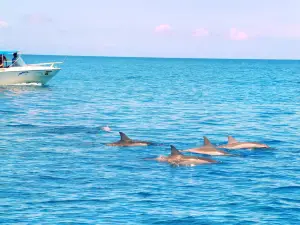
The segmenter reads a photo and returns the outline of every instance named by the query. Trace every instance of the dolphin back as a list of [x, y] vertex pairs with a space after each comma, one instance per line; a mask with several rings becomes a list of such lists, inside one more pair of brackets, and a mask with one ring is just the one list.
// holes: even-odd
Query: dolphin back
[[237, 143], [239, 142], [234, 138], [232, 136], [228, 136], [228, 144], [232, 144]]
[[211, 142], [209, 140], [206, 136], [203, 137], [204, 141], [204, 146], [212, 146]]
[[175, 146], [171, 145], [171, 156], [175, 156], [182, 155], [179, 151]]
[[132, 140], [124, 133], [122, 132], [119, 132], [121, 140], [122, 141], [127, 142]]

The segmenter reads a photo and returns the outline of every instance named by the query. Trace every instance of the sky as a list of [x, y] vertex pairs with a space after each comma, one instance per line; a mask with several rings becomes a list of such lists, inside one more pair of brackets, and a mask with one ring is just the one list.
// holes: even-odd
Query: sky
[[17, 49], [27, 54], [82, 55], [113, 56], [201, 58], [239, 58], [300, 59], [300, 0], [83, 0], [16, 0], [12, 1], [0, 0], [0, 49]]

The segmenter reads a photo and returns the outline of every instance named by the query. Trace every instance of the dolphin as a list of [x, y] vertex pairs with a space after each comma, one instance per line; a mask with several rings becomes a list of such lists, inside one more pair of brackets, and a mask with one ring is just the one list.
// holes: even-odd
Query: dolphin
[[213, 145], [211, 143], [208, 139], [208, 138], [204, 136], [204, 142], [203, 146], [192, 148], [185, 150], [180, 151], [183, 152], [189, 152], [201, 154], [210, 155], [219, 156], [223, 156], [230, 155], [230, 154], [221, 150], [219, 150]]
[[108, 146], [126, 147], [137, 146], [147, 146], [152, 144], [151, 142], [135, 140], [130, 139], [125, 133], [121, 132], [119, 132], [121, 140], [116, 142], [105, 144]]
[[218, 146], [218, 148], [233, 149], [246, 149], [263, 148], [269, 148], [269, 146], [265, 144], [256, 142], [239, 142], [231, 136], [228, 136], [228, 142], [227, 144]]
[[192, 156], [186, 156], [179, 152], [179, 151], [175, 146], [171, 145], [171, 154], [167, 156], [160, 156], [156, 158], [148, 158], [145, 160], [155, 160], [159, 162], [165, 162], [171, 164], [169, 165], [178, 166], [192, 166], [202, 164], [206, 164], [217, 163], [217, 161], [207, 158], [198, 157]]

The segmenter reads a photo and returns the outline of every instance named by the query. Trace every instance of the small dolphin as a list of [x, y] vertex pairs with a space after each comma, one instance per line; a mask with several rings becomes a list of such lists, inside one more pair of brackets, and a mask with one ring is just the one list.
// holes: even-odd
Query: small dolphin
[[213, 145], [211, 143], [208, 139], [208, 138], [204, 136], [204, 145], [200, 147], [193, 148], [185, 150], [180, 151], [183, 152], [189, 152], [203, 154], [209, 155], [220, 156], [231, 155], [221, 150], [219, 150]]
[[168, 156], [160, 156], [156, 158], [149, 159], [149, 158], [145, 160], [155, 160], [159, 162], [165, 162], [175, 166], [192, 166], [202, 164], [206, 164], [217, 163], [217, 161], [211, 159], [198, 157], [192, 156], [186, 156], [179, 152], [179, 151], [175, 146], [171, 145], [171, 154]]
[[121, 147], [138, 146], [147, 146], [152, 144], [151, 142], [135, 140], [130, 139], [127, 135], [122, 132], [119, 132], [121, 138], [120, 141], [115, 142], [106, 144], [108, 146], [116, 146]]
[[239, 142], [231, 136], [228, 136], [228, 144], [223, 145], [219, 146], [218, 147], [218, 148], [233, 149], [246, 149], [263, 148], [269, 148], [269, 146], [265, 144], [256, 142]]

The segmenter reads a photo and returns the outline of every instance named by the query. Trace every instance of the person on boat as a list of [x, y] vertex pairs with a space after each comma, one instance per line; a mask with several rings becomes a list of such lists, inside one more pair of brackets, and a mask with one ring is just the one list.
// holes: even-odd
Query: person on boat
[[20, 66], [18, 63], [18, 55], [16, 51], [15, 53], [13, 53], [12, 65], [10, 66], [15, 67]]
[[5, 67], [4, 62], [6, 65], [7, 61], [6, 57], [2, 54], [0, 56], [0, 68], [4, 68]]

